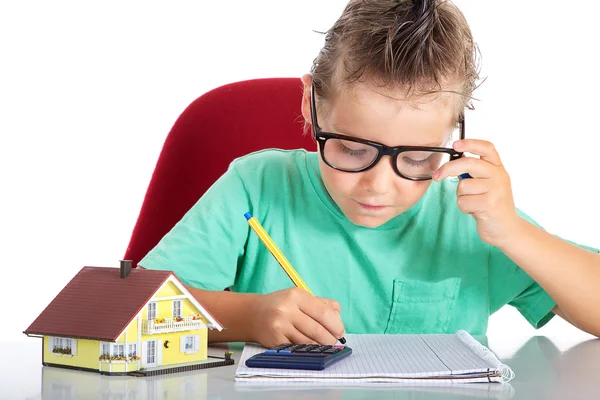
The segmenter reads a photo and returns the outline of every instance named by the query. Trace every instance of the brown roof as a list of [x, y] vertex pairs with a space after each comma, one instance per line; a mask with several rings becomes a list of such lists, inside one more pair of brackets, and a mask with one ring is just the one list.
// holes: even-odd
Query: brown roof
[[124, 279], [120, 279], [120, 269], [107, 267], [83, 267], [79, 272], [64, 288], [29, 327], [24, 333], [51, 336], [61, 336], [108, 341], [115, 341], [121, 333], [135, 317], [165, 281], [172, 275], [170, 271], [135, 269]]

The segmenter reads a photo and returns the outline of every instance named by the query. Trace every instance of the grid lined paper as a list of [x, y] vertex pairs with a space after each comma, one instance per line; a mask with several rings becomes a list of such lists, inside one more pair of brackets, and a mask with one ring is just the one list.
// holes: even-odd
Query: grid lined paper
[[338, 380], [360, 382], [389, 382], [423, 380], [433, 383], [437, 381], [476, 382], [501, 382], [502, 378], [499, 374], [500, 363], [497, 359], [488, 357], [484, 358], [478, 356], [483, 351], [492, 354], [488, 349], [474, 340], [466, 341], [456, 334], [394, 335], [374, 334], [346, 335], [347, 342], [353, 351], [352, 355], [321, 371], [257, 368], [250, 368], [245, 365], [246, 359], [266, 349], [256, 345], [246, 345], [241, 356], [236, 373], [236, 381], [278, 381], [283, 379], [291, 381], [323, 381], [333, 382]]

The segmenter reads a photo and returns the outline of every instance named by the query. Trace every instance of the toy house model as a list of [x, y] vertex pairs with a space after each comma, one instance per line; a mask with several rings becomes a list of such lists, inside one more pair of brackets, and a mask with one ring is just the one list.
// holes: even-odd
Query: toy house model
[[223, 330], [222, 326], [186, 289], [176, 276], [170, 271], [131, 269], [131, 261], [121, 261], [121, 268], [84, 267], [64, 288], [29, 327], [24, 333], [29, 336], [42, 337], [42, 365], [99, 372], [110, 375], [152, 375], [233, 364], [230, 353], [225, 353], [225, 359], [207, 357], [207, 339], [208, 329]]

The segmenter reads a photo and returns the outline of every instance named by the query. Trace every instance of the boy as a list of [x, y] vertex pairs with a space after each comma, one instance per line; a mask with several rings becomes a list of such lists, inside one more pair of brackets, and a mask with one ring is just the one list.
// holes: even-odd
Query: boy
[[[544, 232], [514, 206], [510, 180], [492, 143], [464, 138], [464, 113], [478, 78], [475, 60], [476, 48], [463, 15], [452, 3], [443, 1], [352, 0], [326, 36], [325, 45], [313, 63], [312, 74], [303, 76], [302, 113], [319, 147], [319, 152], [266, 150], [238, 159], [158, 245], [139, 264], [145, 268], [173, 270], [195, 295], [229, 330], [210, 333], [209, 341], [252, 341], [271, 347], [284, 342], [332, 344], [347, 331], [351, 333], [441, 333], [464, 329], [473, 334], [485, 334], [489, 316], [507, 303], [515, 306], [534, 327], [542, 327], [556, 313], [591, 334], [600, 335], [600, 256]], [[256, 235], [250, 230], [243, 215], [250, 210], [279, 246], [314, 293], [328, 298], [315, 297], [295, 288]], [[445, 179], [467, 173], [472, 179]], [[464, 151], [480, 157], [461, 157]], [[461, 140], [452, 141], [459, 131]]]

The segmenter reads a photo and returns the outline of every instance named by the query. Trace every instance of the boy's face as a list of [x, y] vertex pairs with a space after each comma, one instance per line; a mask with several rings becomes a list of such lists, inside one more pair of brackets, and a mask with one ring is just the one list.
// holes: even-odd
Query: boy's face
[[[453, 126], [455, 107], [451, 101], [441, 96], [427, 102], [411, 103], [402, 100], [401, 93], [387, 92], [382, 89], [365, 84], [357, 83], [350, 88], [339, 91], [336, 97], [326, 104], [318, 115], [318, 122], [323, 131], [342, 134], [381, 143], [388, 146], [445, 146]], [[393, 169], [390, 156], [384, 156], [376, 165], [369, 170], [357, 173], [339, 171], [327, 166], [319, 156], [319, 165], [323, 181], [330, 195], [348, 219], [358, 225], [372, 228], [380, 226], [409, 209], [418, 202], [430, 185], [431, 181], [411, 181], [398, 176]], [[310, 121], [310, 97], [306, 98], [310, 90], [305, 90], [303, 101], [303, 114], [306, 120]], [[303, 80], [305, 84], [310, 89], [310, 76], [305, 76]]]

